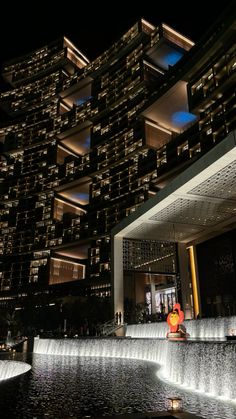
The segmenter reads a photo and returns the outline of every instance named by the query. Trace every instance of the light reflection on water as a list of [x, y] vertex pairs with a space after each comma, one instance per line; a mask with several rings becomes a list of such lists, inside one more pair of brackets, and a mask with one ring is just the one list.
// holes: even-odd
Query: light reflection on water
[[16, 354], [15, 359], [27, 361], [32, 364], [32, 370], [23, 376], [9, 380], [4, 383], [0, 384], [0, 405], [1, 419], [11, 418], [18, 419], [29, 419], [54, 418], [59, 419], [68, 417], [75, 418], [89, 416], [103, 416], [116, 414], [165, 410], [165, 398], [171, 396], [178, 396], [182, 398], [185, 409], [206, 418], [235, 419], [236, 415], [236, 404], [224, 403], [217, 400], [188, 392], [184, 392], [158, 380], [157, 375], [158, 368], [156, 364], [142, 361], [112, 358], [100, 358], [86, 357], [82, 358], [42, 355], [28, 355], [28, 359], [25, 359], [26, 355]]

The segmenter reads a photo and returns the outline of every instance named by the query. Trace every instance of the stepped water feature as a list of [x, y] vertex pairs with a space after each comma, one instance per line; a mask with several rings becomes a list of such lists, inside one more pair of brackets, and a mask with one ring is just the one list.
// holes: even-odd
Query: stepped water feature
[[7, 360], [0, 360], [0, 381], [9, 379], [25, 373], [31, 369], [31, 365], [28, 364], [24, 362]]
[[231, 400], [236, 399], [236, 365], [235, 361], [236, 349], [235, 343], [225, 342], [207, 342], [201, 341], [191, 342], [172, 342], [161, 339], [139, 339], [127, 338], [91, 339], [45, 339], [35, 338], [34, 343], [34, 353], [39, 354], [77, 356], [130, 358], [134, 359], [154, 362], [162, 366], [160, 370], [160, 377], [174, 384], [176, 384], [195, 391], [201, 391], [215, 397], [219, 397]]
[[[192, 339], [208, 339], [225, 338], [226, 335], [228, 335], [230, 330], [234, 330], [236, 334], [236, 316], [229, 317], [222, 317], [205, 319], [193, 320], [188, 320], [184, 321], [187, 331]], [[160, 322], [156, 323], [152, 323], [129, 325], [127, 327], [126, 335], [135, 338], [165, 338], [168, 331], [168, 325], [164, 322]]]

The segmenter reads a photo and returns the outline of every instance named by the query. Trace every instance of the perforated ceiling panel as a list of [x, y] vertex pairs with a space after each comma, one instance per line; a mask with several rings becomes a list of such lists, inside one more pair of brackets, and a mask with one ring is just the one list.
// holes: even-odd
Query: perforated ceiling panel
[[181, 241], [179, 242], [186, 240], [194, 234], [200, 233], [202, 230], [202, 228], [197, 226], [192, 226], [180, 224], [175, 224], [175, 225], [168, 223], [158, 223], [142, 222], [139, 226], [132, 230], [132, 238], [139, 239], [153, 239], [158, 240]]
[[169, 205], [164, 209], [160, 211], [155, 215], [150, 218], [150, 220], [159, 220], [175, 223], [179, 223], [205, 226], [206, 225], [213, 225], [225, 220], [232, 216], [232, 212], [235, 211], [236, 213], [236, 206], [223, 201], [219, 203], [218, 201], [196, 200], [181, 198], [177, 198], [173, 203]]
[[195, 244], [225, 232], [236, 227], [236, 130], [226, 138], [226, 139], [216, 146], [216, 152], [214, 149], [197, 162], [193, 163], [192, 170], [188, 169], [175, 179], [154, 197], [148, 203], [143, 205], [143, 209], [131, 223], [124, 228], [124, 237], [140, 239], [151, 239], [183, 242], [193, 244]]
[[140, 238], [138, 239], [146, 238], [162, 240], [163, 239], [171, 241], [173, 240], [173, 226], [170, 227], [168, 224], [160, 223], [156, 223], [141, 222], [139, 226], [132, 230], [132, 238]]
[[236, 161], [234, 161], [228, 165], [220, 171], [215, 174], [188, 192], [188, 194], [192, 194], [196, 195], [212, 197], [228, 199], [232, 200], [236, 200]]
[[153, 271], [159, 272], [172, 273], [176, 272], [176, 248], [174, 243], [170, 242], [165, 242], [149, 240], [143, 240], [123, 239], [123, 266], [125, 270], [133, 270], [155, 272]]

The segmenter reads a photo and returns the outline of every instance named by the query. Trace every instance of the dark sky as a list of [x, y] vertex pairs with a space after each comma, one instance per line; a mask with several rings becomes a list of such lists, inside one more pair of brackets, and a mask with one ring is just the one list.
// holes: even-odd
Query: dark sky
[[100, 0], [64, 0], [56, 2], [48, 0], [45, 4], [36, 0], [30, 2], [22, 0], [15, 2], [7, 0], [1, 6], [0, 46], [0, 64], [6, 60], [17, 57], [45, 45], [64, 34], [74, 42], [89, 59], [93, 59], [110, 46], [142, 16], [155, 25], [163, 21], [194, 40], [198, 40], [212, 22], [221, 14], [223, 9], [233, 0], [224, 0], [218, 4], [210, 0], [187, 1], [147, 0], [128, 1], [120, 0], [108, 0], [104, 1]]

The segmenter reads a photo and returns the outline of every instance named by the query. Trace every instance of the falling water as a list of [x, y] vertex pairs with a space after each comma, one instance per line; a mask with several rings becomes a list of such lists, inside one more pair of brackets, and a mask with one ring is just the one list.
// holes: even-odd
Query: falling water
[[[236, 347], [235, 343], [223, 342], [167, 342], [168, 346], [168, 358], [163, 367], [163, 376], [176, 384], [181, 385], [191, 390], [196, 390], [215, 397], [223, 397], [231, 400], [236, 399], [236, 362], [235, 358], [236, 352]], [[171, 363], [167, 360], [174, 360]]]
[[126, 331], [126, 336], [129, 336], [133, 338], [165, 338], [168, 331], [168, 326], [166, 322], [160, 322], [156, 323], [152, 323], [140, 324], [128, 325]]
[[11, 331], [8, 331], [7, 334], [6, 340], [6, 344], [9, 345], [13, 344], [13, 340], [11, 335]]
[[160, 373], [162, 378], [174, 384], [180, 385], [192, 390], [201, 391], [215, 397], [223, 397], [229, 399], [236, 399], [236, 347], [235, 343], [229, 342], [182, 342], [153, 339], [110, 338], [106, 339], [60, 339], [56, 340], [35, 338], [34, 343], [34, 353], [41, 354], [56, 355], [79, 356], [104, 357], [132, 358], [142, 360], [156, 362], [162, 366]]
[[0, 360], [0, 381], [8, 379], [25, 373], [31, 369], [30, 365], [24, 362], [16, 361]]
[[229, 317], [222, 317], [205, 319], [195, 320], [186, 321], [185, 324], [188, 332], [192, 338], [205, 338], [203, 339], [212, 338], [223, 338], [230, 333], [230, 330], [236, 330], [236, 316]]
[[[230, 333], [228, 332], [233, 329], [236, 334], [236, 316], [232, 316], [230, 317], [221, 317], [208, 319], [190, 320], [185, 321], [185, 324], [187, 331], [190, 335], [190, 337], [195, 339], [200, 338], [206, 339], [217, 338], [223, 338]], [[127, 328], [126, 335], [135, 338], [165, 338], [168, 331], [168, 326], [166, 322], [159, 322], [157, 323], [150, 323], [144, 324], [128, 325]]]

